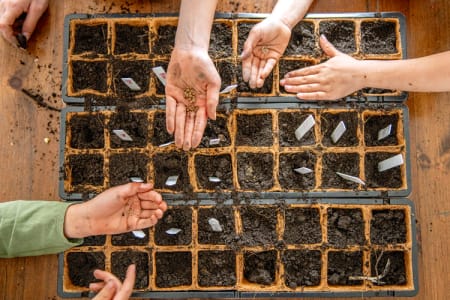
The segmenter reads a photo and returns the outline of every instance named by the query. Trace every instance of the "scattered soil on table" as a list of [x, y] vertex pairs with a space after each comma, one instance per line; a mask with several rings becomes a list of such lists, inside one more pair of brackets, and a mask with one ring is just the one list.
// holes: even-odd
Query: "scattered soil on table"
[[68, 157], [69, 167], [68, 165], [70, 171], [67, 175], [69, 178], [74, 192], [82, 192], [86, 191], [86, 188], [82, 186], [85, 185], [102, 186], [104, 181], [103, 166], [104, 159], [102, 155], [92, 154], [84, 154], [80, 155], [72, 155]]
[[321, 21], [319, 24], [320, 35], [324, 34], [330, 43], [331, 43], [339, 50], [347, 54], [353, 53], [356, 51], [355, 30], [355, 26], [354, 22], [350, 21]]
[[[314, 153], [307, 151], [308, 152], [290, 153], [281, 153], [279, 159], [279, 179], [280, 185], [283, 189], [290, 190], [310, 190], [315, 188], [315, 171], [316, 157]], [[300, 174], [294, 171], [294, 169], [304, 167], [306, 167], [314, 171], [308, 174]]]
[[[232, 165], [231, 156], [228, 154], [224, 154], [220, 155], [213, 156], [209, 155], [195, 155], [195, 166], [198, 186], [202, 189], [212, 190], [221, 189], [233, 189], [233, 180]], [[208, 177], [216, 177], [220, 179], [220, 182], [211, 182]]]
[[360, 172], [359, 169], [359, 163], [360, 159], [358, 153], [324, 153], [322, 159], [322, 188], [357, 189], [359, 184], [343, 179], [335, 173], [338, 172], [352, 176], [359, 177]]
[[378, 171], [378, 163], [384, 160], [396, 155], [396, 153], [376, 152], [372, 153], [366, 153], [365, 158], [365, 168], [366, 186], [369, 188], [398, 188], [402, 187], [403, 183], [403, 179], [401, 170], [400, 166], [381, 172]]
[[388, 259], [390, 263], [387, 272], [385, 276], [380, 279], [381, 283], [375, 283], [375, 285], [404, 285], [407, 283], [404, 252], [400, 251], [388, 251], [382, 252], [379, 251], [371, 253], [371, 276], [375, 277], [380, 275], [384, 272]]
[[147, 253], [143, 252], [134, 251], [126, 250], [128, 251], [114, 252], [111, 255], [111, 271], [117, 278], [123, 282], [126, 276], [126, 272], [129, 265], [134, 264], [136, 265], [136, 275], [134, 287], [136, 289], [143, 289], [148, 287], [149, 281], [149, 275], [152, 271], [148, 269], [152, 264], [149, 263], [149, 257]]
[[[231, 207], [215, 207], [213, 208], [200, 208], [198, 211], [198, 242], [201, 244], [216, 244], [223, 245], [229, 243], [236, 236], [235, 229], [235, 222], [233, 210]], [[209, 218], [214, 218], [219, 221], [223, 231], [219, 232], [213, 231], [211, 226], [208, 222]]]
[[[187, 160], [188, 160], [186, 152], [178, 152], [160, 153], [154, 155], [153, 160], [155, 176], [155, 189], [169, 189], [175, 191], [187, 191], [190, 187], [189, 177], [187, 170], [188, 164]], [[173, 186], [167, 186], [165, 183], [169, 176], [178, 176], [177, 183]]]
[[153, 37], [155, 38], [153, 45], [153, 50], [152, 52], [159, 55], [170, 55], [173, 49], [174, 45], [176, 32], [177, 28], [176, 26], [168, 25], [163, 25], [158, 28], [158, 31], [157, 36]]
[[362, 215], [362, 211], [359, 209], [333, 209], [329, 208], [327, 211], [328, 221], [328, 243], [340, 248], [344, 248], [355, 245], [363, 245], [365, 241], [364, 228], [364, 221]]
[[[116, 111], [111, 117], [108, 126], [110, 134], [111, 144], [111, 148], [122, 148], [141, 147], [145, 147], [147, 143], [148, 139], [149, 123], [147, 114], [145, 113], [130, 112], [129, 109], [123, 106], [119, 106]], [[117, 135], [113, 133], [113, 130], [120, 130], [118, 129], [124, 130], [132, 139], [132, 141], [124, 141], [117, 136]]]
[[173, 287], [187, 285], [192, 285], [192, 257], [191, 252], [156, 252], [155, 258], [156, 262], [156, 286], [160, 288]]
[[147, 25], [140, 25], [140, 26], [124, 24], [115, 24], [116, 36], [114, 52], [116, 54], [132, 53], [145, 54], [149, 53], [149, 29]]
[[322, 242], [322, 235], [320, 219], [319, 210], [315, 208], [291, 208], [285, 210], [285, 225], [283, 238], [285, 243], [290, 244], [316, 244]]
[[228, 25], [224, 23], [213, 23], [210, 38], [209, 54], [211, 58], [215, 59], [219, 58], [230, 57], [232, 56], [232, 28]]
[[371, 242], [374, 244], [379, 244], [383, 245], [390, 244], [397, 244], [406, 242], [406, 227], [405, 212], [402, 210], [372, 210], [372, 217], [370, 225], [371, 227]]
[[367, 22], [363, 21], [361, 24], [361, 49], [362, 53], [369, 54], [393, 54], [398, 52], [397, 47], [396, 23], [387, 21], [375, 21]]
[[132, 152], [130, 153], [126, 153], [114, 154], [110, 156], [109, 168], [110, 174], [110, 186], [114, 186], [124, 184], [130, 182], [130, 177], [138, 177], [146, 181], [147, 177], [148, 164], [149, 158], [147, 154]]
[[[139, 61], [135, 60], [131, 61], [117, 60], [112, 62], [113, 86], [113, 91], [120, 97], [132, 97], [147, 92], [149, 89], [151, 68], [152, 66], [150, 61]], [[136, 84], [140, 87], [140, 90], [136, 91], [131, 90], [122, 80], [122, 78], [132, 78]]]
[[120, 234], [115, 235], [111, 235], [111, 244], [115, 246], [119, 246], [140, 245], [147, 245], [149, 242], [149, 229], [142, 229], [146, 236], [143, 238], [139, 238], [135, 236], [132, 232], [128, 232]]
[[99, 114], [89, 114], [87, 115], [75, 115], [69, 120], [71, 121], [66, 122], [66, 126], [70, 132], [70, 147], [78, 149], [98, 149], [104, 147], [104, 116]]
[[[155, 227], [155, 234], [154, 238], [157, 245], [187, 245], [191, 244], [192, 240], [192, 210], [189, 208], [174, 208], [166, 211], [162, 219], [160, 219]], [[180, 233], [174, 234], [169, 234], [165, 232], [171, 228], [181, 229]]]
[[318, 46], [315, 41], [316, 40], [314, 32], [314, 23], [306, 21], [301, 21], [292, 29], [291, 36], [289, 43], [285, 51], [284, 55], [287, 56], [299, 55], [318, 56], [320, 52], [319, 51]]
[[[285, 75], [289, 72], [307, 67], [312, 65], [314, 64], [310, 61], [305, 60], [281, 59], [279, 62], [279, 80], [283, 79]], [[284, 89], [284, 87], [280, 85], [279, 86], [279, 90], [282, 92], [287, 93]]]
[[[397, 126], [399, 119], [398, 114], [394, 114], [390, 115], [386, 115], [368, 116], [364, 121], [364, 138], [366, 146], [381, 146], [398, 145], [397, 134]], [[378, 140], [378, 132], [382, 129], [386, 128], [388, 125], [392, 125], [391, 134], [387, 137], [381, 140]]]
[[80, 54], [89, 52], [89, 56], [100, 54], [107, 54], [108, 50], [107, 41], [108, 43], [108, 27], [106, 23], [104, 24], [93, 25], [89, 25], [75, 24], [75, 42], [73, 50], [73, 54]]
[[292, 289], [296, 289], [297, 287], [310, 286], [316, 286], [320, 284], [321, 278], [321, 252], [317, 250], [285, 250], [282, 256], [282, 260], [285, 271], [285, 285]]
[[217, 71], [219, 74], [221, 78], [221, 86], [220, 90], [222, 90], [226, 87], [236, 82], [236, 78], [237, 68], [233, 62], [229, 61], [225, 61], [221, 60], [223, 61], [216, 61], [215, 64]]
[[107, 62], [103, 61], [72, 61], [71, 65], [72, 67], [72, 85], [74, 92], [80, 92], [87, 89], [91, 89], [98, 92], [103, 93], [107, 93]]
[[349, 277], [352, 276], [362, 276], [362, 272], [363, 256], [362, 252], [358, 251], [354, 252], [345, 252], [330, 251], [328, 254], [328, 285], [360, 285], [364, 282], [361, 280], [350, 280]]
[[275, 279], [275, 275], [277, 266], [276, 261], [276, 251], [272, 250], [273, 251], [257, 252], [244, 252], [244, 278], [250, 282], [265, 285], [269, 285], [273, 283]]
[[272, 188], [274, 183], [273, 176], [273, 164], [274, 166], [273, 155], [270, 153], [237, 153], [237, 167], [238, 179], [241, 189], [249, 189], [259, 191]]
[[312, 114], [301, 112], [296, 113], [284, 112], [280, 112], [279, 115], [278, 123], [279, 129], [279, 142], [280, 146], [288, 147], [308, 145], [312, 145], [316, 143], [315, 138], [315, 132], [314, 127], [309, 130], [301, 139], [302, 140], [297, 140], [295, 133], [296, 129], [302, 124], [307, 117]]
[[237, 126], [236, 139], [236, 146], [273, 146], [272, 114], [238, 114], [236, 117]]
[[[339, 113], [325, 113], [321, 114], [321, 131], [323, 134], [322, 143], [324, 146], [331, 147], [337, 146], [341, 147], [345, 147], [354, 146], [358, 145], [358, 138], [357, 134], [358, 122], [358, 114], [355, 112], [343, 112]], [[331, 138], [331, 135], [340, 122], [341, 120], [345, 123], [346, 130], [337, 142], [334, 144]]]
[[174, 141], [174, 136], [168, 133], [166, 129], [166, 117], [165, 112], [157, 112], [154, 114], [153, 125], [153, 130], [152, 145], [157, 146], [168, 143], [169, 142]]
[[[155, 83], [156, 91], [157, 96], [158, 95], [165, 95], [165, 87], [161, 81], [157, 78], [156, 73], [155, 75], [153, 71], [151, 73], [151, 78], [152, 76]], [[153, 67], [162, 67], [167, 73], [168, 69], [169, 61], [165, 60], [157, 60], [153, 62]]]
[[83, 239], [83, 244], [80, 245], [80, 247], [87, 246], [101, 246], [105, 244], [106, 240], [106, 235], [100, 235], [96, 236], [92, 236], [86, 237]]
[[249, 246], [272, 244], [277, 241], [277, 235], [276, 231], [277, 221], [277, 211], [275, 207], [260, 207], [246, 206], [240, 208], [240, 213], [242, 225], [242, 231], [243, 243]]
[[[231, 140], [228, 125], [228, 118], [225, 116], [217, 114], [216, 120], [208, 119], [207, 125], [204, 132], [201, 143], [200, 142], [199, 148], [212, 148], [230, 146], [231, 144]], [[210, 145], [210, 139], [220, 139], [219, 144], [214, 145]]]
[[105, 254], [101, 252], [69, 252], [66, 257], [66, 261], [68, 268], [68, 273], [70, 281], [73, 285], [81, 287], [89, 287], [89, 284], [93, 282], [98, 282], [98, 280], [94, 277], [93, 273], [95, 269], [105, 270]]
[[198, 281], [199, 285], [204, 287], [217, 286], [232, 286], [236, 284], [236, 262], [235, 253], [232, 251], [198, 251]]

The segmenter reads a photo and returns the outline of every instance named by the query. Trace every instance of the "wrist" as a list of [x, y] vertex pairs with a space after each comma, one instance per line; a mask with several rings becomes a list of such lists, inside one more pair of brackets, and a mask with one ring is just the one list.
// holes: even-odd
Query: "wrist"
[[78, 204], [74, 204], [69, 206], [66, 211], [64, 222], [64, 234], [68, 239], [83, 238], [92, 235], [89, 231], [89, 221], [86, 217], [84, 212], [85, 210], [83, 202]]

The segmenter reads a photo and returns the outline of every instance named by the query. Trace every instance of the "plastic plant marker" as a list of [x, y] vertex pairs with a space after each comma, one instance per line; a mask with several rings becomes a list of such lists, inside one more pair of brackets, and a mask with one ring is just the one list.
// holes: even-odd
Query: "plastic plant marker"
[[159, 147], [161, 148], [166, 147], [170, 145], [176, 143], [174, 141], [170, 141], [170, 142], [165, 143], [158, 146]]
[[116, 136], [118, 136], [121, 140], [126, 141], [133, 141], [133, 139], [129, 136], [127, 132], [121, 129], [114, 129], [113, 132]]
[[216, 145], [220, 144], [221, 140], [220, 138], [215, 138], [213, 139], [209, 139], [209, 143], [210, 147], [212, 145]]
[[404, 162], [402, 154], [399, 154], [392, 157], [382, 161], [378, 163], [378, 171], [381, 172], [385, 171], [398, 166], [402, 165]]
[[173, 176], [169, 176], [166, 181], [166, 183], [165, 181], [166, 186], [172, 186], [176, 185], [177, 181], [179, 176], [177, 175]]
[[388, 126], [384, 128], [379, 130], [378, 132], [378, 136], [377, 140], [379, 141], [387, 137], [391, 134], [392, 128], [392, 124], [389, 124]]
[[208, 178], [209, 181], [213, 183], [217, 183], [221, 182], [221, 179], [217, 177], [211, 176]]
[[171, 228], [167, 230], [166, 233], [170, 235], [175, 235], [182, 231], [181, 229], [177, 228]]
[[138, 238], [143, 239], [141, 238], [145, 238], [146, 234], [141, 230], [134, 230], [136, 231], [132, 231], [133, 235]]
[[315, 120], [313, 116], [314, 115], [309, 115], [295, 131], [295, 135], [297, 140], [301, 140], [306, 133], [313, 128], [315, 124]]
[[121, 79], [130, 90], [135, 91], [140, 91], [141, 89], [139, 85], [131, 78], [121, 78]]
[[234, 85], [230, 85], [226, 87], [221, 91], [220, 90], [220, 94], [223, 94], [228, 93], [237, 88], [239, 86], [236, 84], [232, 84]]
[[221, 232], [223, 231], [222, 227], [217, 219], [213, 218], [209, 218], [208, 221], [209, 224], [214, 232]]
[[152, 70], [164, 86], [166, 85], [166, 75], [167, 75], [163, 67], [159, 66], [152, 68]]
[[343, 121], [340, 121], [339, 123], [333, 131], [331, 135], [331, 140], [332, 138], [333, 143], [337, 143], [342, 136], [345, 132], [346, 131], [346, 127]]
[[353, 176], [338, 172], [336, 172], [336, 174], [343, 178], [343, 179], [357, 183], [363, 185], [365, 185], [365, 182], [359, 178], [355, 176]]
[[141, 183], [145, 181], [141, 178], [139, 177], [138, 177], [131, 177], [130, 179], [132, 182], [136, 182]]
[[294, 169], [295, 172], [303, 175], [308, 174], [313, 172], [313, 170], [305, 167], [302, 167]]

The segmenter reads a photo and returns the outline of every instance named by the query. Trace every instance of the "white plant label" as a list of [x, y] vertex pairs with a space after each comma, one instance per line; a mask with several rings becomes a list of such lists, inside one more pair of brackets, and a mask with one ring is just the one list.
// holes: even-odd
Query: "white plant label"
[[127, 132], [121, 129], [114, 129], [113, 132], [116, 135], [122, 140], [125, 141], [133, 141], [133, 139], [129, 136]]
[[295, 172], [303, 175], [308, 174], [313, 172], [313, 170], [305, 167], [302, 167], [294, 169]]
[[175, 235], [182, 231], [181, 229], [177, 228], [171, 228], [167, 230], [166, 233], [170, 235]]
[[337, 172], [335, 173], [344, 179], [355, 183], [362, 184], [360, 185], [365, 185], [365, 182], [358, 177], [345, 174], [343, 173]]
[[121, 78], [121, 79], [125, 85], [127, 85], [128, 88], [133, 91], [140, 91], [141, 89], [139, 85], [131, 78]]
[[218, 183], [221, 182], [221, 179], [217, 177], [212, 176], [208, 178], [210, 182], [214, 183]]
[[209, 145], [216, 145], [220, 144], [221, 140], [220, 138], [213, 138], [215, 139], [210, 139], [209, 141]]
[[234, 85], [230, 85], [226, 87], [221, 91], [220, 90], [220, 94], [228, 93], [237, 88], [238, 85], [236, 84], [232, 84]]
[[384, 128], [379, 130], [378, 133], [378, 141], [379, 141], [389, 136], [390, 134], [391, 136], [392, 124], [389, 124], [388, 126]]
[[399, 154], [392, 157], [382, 161], [378, 163], [378, 171], [381, 172], [385, 171], [390, 169], [401, 165], [404, 163], [402, 154]]
[[222, 232], [223, 230], [221, 225], [217, 219], [213, 218], [209, 218], [208, 221], [209, 224], [214, 232]]
[[332, 138], [333, 143], [337, 143], [342, 136], [345, 132], [346, 131], [346, 127], [343, 121], [340, 121], [339, 123], [334, 130], [331, 135], [331, 140]]
[[307, 132], [313, 128], [315, 124], [315, 120], [313, 116], [311, 115], [309, 115], [295, 131], [295, 135], [297, 140], [301, 140]]
[[170, 141], [170, 142], [165, 143], [158, 146], [159, 147], [161, 148], [166, 147], [170, 145], [176, 143], [174, 141]]
[[133, 235], [138, 238], [143, 239], [141, 238], [145, 238], [146, 234], [141, 230], [134, 230], [136, 231], [132, 231]]
[[165, 184], [167, 186], [175, 186], [177, 182], [179, 176], [177, 175], [173, 176], [169, 176], [166, 181]]
[[141, 183], [145, 181], [141, 178], [139, 177], [138, 177], [131, 177], [130, 179], [132, 182], [136, 182]]
[[152, 68], [152, 70], [164, 86], [166, 85], [166, 77], [167, 75], [163, 67], [160, 66]]

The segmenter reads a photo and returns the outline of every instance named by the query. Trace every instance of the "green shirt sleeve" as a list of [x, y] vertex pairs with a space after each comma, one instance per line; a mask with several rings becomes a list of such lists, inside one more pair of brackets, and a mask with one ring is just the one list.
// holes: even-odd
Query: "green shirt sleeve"
[[64, 222], [66, 210], [71, 203], [58, 202], [54, 201], [30, 201], [19, 200], [0, 203], [0, 258], [5, 258], [23, 256], [32, 256], [58, 253], [83, 243], [83, 239], [67, 239], [64, 235]]

